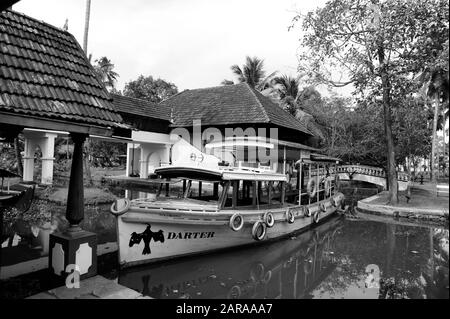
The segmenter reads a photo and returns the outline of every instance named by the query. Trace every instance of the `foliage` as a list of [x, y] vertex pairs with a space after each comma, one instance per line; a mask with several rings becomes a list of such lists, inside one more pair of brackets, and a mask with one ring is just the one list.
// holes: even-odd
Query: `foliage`
[[[338, 157], [347, 162], [364, 164], [381, 167], [386, 167], [386, 144], [384, 143], [383, 116], [379, 101], [372, 102], [360, 99], [354, 106], [350, 99], [337, 96], [324, 98], [313, 88], [309, 87], [301, 91], [298, 99], [299, 107], [312, 115], [318, 124], [325, 137], [322, 141], [322, 146], [329, 155]], [[430, 110], [424, 107], [424, 101], [419, 97], [409, 97], [394, 99], [393, 120], [393, 130], [395, 138], [397, 162], [401, 164], [406, 164], [406, 158], [413, 159], [416, 163], [418, 158], [427, 156], [430, 151], [431, 139]]]
[[95, 60], [94, 69], [97, 75], [101, 81], [105, 86], [108, 89], [113, 89], [115, 86], [116, 81], [119, 76], [114, 70], [113, 72], [114, 66], [114, 64], [105, 56]]
[[299, 94], [299, 87], [300, 83], [299, 78], [295, 78], [288, 75], [281, 75], [273, 78], [270, 83], [272, 90], [280, 100], [280, 106], [294, 116], [296, 115], [298, 108], [297, 102], [296, 101]]
[[[264, 67], [264, 60], [257, 57], [250, 58], [252, 57], [247, 56], [245, 64], [241, 68], [236, 64], [231, 66], [231, 70], [236, 77], [239, 83], [247, 83], [251, 87], [255, 89], [260, 91], [270, 86], [270, 81], [277, 72], [274, 72], [267, 76]], [[221, 84], [226, 85], [234, 84], [234, 82], [229, 80], [223, 80]]]
[[395, 171], [395, 144], [392, 128], [392, 109], [397, 100], [401, 98], [401, 90], [396, 90], [406, 81], [412, 82], [415, 77], [443, 51], [443, 44], [448, 38], [448, 2], [441, 0], [426, 1], [390, 0], [379, 1], [363, 0], [356, 2], [348, 0], [331, 0], [323, 7], [309, 13], [305, 16], [297, 15], [294, 19], [294, 24], [301, 19], [304, 33], [302, 40], [304, 50], [300, 54], [299, 71], [308, 75], [313, 82], [326, 84], [339, 87], [351, 84], [355, 87], [354, 94], [366, 104], [379, 105], [383, 110], [383, 115], [390, 196], [390, 202], [398, 201]]
[[119, 156], [126, 154], [126, 144], [122, 143], [118, 143], [99, 140], [91, 140], [89, 144], [89, 148], [88, 153], [93, 158], [91, 162], [93, 166], [98, 167], [109, 167], [118, 166], [120, 162]]
[[158, 103], [168, 98], [173, 95], [178, 93], [178, 89], [175, 84], [171, 83], [159, 78], [155, 79], [151, 76], [143, 77], [145, 76], [141, 75], [136, 80], [126, 83], [123, 94], [126, 96], [142, 99], [146, 100], [151, 102]]

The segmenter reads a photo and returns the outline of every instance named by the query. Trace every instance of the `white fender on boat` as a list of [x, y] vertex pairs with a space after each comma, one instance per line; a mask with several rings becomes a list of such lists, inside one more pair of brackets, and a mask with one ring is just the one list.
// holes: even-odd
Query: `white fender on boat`
[[111, 206], [110, 210], [111, 214], [116, 215], [114, 216], [119, 216], [124, 214], [129, 210], [131, 202], [129, 199], [123, 198], [124, 199], [119, 199], [114, 202]]
[[311, 215], [311, 213], [308, 207], [307, 206], [303, 206], [303, 216], [310, 217]]
[[330, 199], [330, 203], [332, 207], [337, 207], [337, 205], [336, 201], [334, 197], [331, 197]]
[[313, 218], [314, 222], [317, 223], [319, 222], [320, 218], [320, 210], [318, 210], [314, 213]]
[[273, 214], [270, 212], [266, 212], [264, 216], [264, 220], [267, 226], [268, 227], [270, 228], [274, 226], [275, 222], [275, 220]]
[[291, 224], [294, 223], [295, 217], [293, 212], [289, 209], [288, 209], [285, 214], [286, 220], [287, 222]]
[[266, 226], [264, 222], [260, 221], [256, 221], [252, 229], [252, 235], [254, 239], [258, 241], [262, 241], [265, 238], [266, 234]]
[[240, 214], [236, 213], [231, 216], [229, 223], [230, 228], [234, 231], [238, 231], [242, 228], [244, 224], [244, 220], [242, 216]]
[[322, 212], [326, 212], [326, 208], [324, 203], [322, 202], [323, 203], [319, 203], [319, 210]]

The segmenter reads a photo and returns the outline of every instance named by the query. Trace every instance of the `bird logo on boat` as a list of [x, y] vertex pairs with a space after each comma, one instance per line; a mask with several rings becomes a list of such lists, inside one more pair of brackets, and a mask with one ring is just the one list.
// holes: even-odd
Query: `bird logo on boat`
[[144, 248], [142, 252], [143, 255], [150, 254], [151, 254], [150, 243], [150, 242], [152, 238], [154, 242], [159, 242], [163, 243], [165, 239], [164, 237], [163, 230], [160, 230], [156, 232], [151, 231], [151, 225], [149, 224], [148, 223], [146, 229], [141, 233], [132, 232], [131, 237], [129, 243], [129, 247], [140, 244], [140, 243], [143, 239], [144, 243]]

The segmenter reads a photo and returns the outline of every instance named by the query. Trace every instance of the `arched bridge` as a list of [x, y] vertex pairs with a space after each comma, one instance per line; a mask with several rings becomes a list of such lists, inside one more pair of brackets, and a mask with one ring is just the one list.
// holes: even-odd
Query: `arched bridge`
[[[386, 174], [384, 170], [380, 168], [362, 165], [343, 165], [337, 167], [337, 172], [341, 180], [354, 180], [367, 182], [381, 186], [386, 190]], [[397, 172], [398, 179], [399, 191], [403, 191], [406, 190], [409, 183], [409, 175], [404, 172]], [[334, 174], [334, 167], [332, 171]]]

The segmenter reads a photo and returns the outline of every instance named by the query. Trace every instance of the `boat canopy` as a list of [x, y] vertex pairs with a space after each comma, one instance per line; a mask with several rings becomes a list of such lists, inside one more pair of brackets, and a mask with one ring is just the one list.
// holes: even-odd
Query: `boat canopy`
[[167, 166], [165, 167], [155, 168], [155, 173], [163, 178], [182, 178], [198, 180], [214, 181], [218, 181], [222, 180], [222, 172], [210, 169], [203, 169], [195, 167], [171, 166]]
[[271, 171], [248, 167], [226, 167], [214, 169], [203, 169], [196, 167], [172, 166], [167, 166], [155, 169], [155, 173], [159, 175], [163, 178], [184, 178], [189, 179], [210, 181], [233, 180], [242, 180], [265, 181], [287, 181], [287, 176], [283, 174], [279, 174]]

